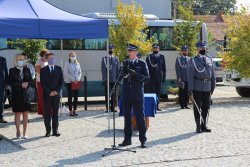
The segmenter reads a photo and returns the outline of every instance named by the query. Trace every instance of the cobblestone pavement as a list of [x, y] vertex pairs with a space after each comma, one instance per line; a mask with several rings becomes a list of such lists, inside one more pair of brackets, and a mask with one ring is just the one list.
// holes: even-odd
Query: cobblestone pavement
[[[13, 115], [9, 109], [6, 113], [6, 118], [9, 122], [7, 125], [0, 124], [0, 134], [4, 136], [4, 140], [0, 141], [0, 167], [11, 166], [96, 166], [140, 166], [145, 167], [178, 166], [209, 166], [213, 167], [230, 166], [250, 166], [250, 128], [249, 124], [250, 112], [250, 99], [242, 98], [238, 97], [234, 89], [229, 87], [221, 86], [216, 89], [213, 96], [214, 104], [211, 109], [209, 121], [209, 126], [212, 130], [212, 134], [198, 134], [194, 133], [195, 127], [192, 110], [180, 110], [178, 106], [171, 103], [161, 103], [163, 111], [159, 112], [155, 118], [150, 118], [150, 127], [147, 133], [148, 137], [148, 149], [143, 149], [139, 148], [138, 134], [134, 132], [133, 145], [126, 148], [132, 149], [138, 151], [135, 153], [115, 151], [105, 157], [101, 157], [104, 152], [104, 147], [109, 147], [112, 143], [112, 131], [108, 131], [108, 123], [107, 114], [104, 113], [103, 106], [91, 106], [88, 111], [80, 111], [78, 117], [73, 118], [65, 115], [61, 116], [59, 129], [61, 133], [61, 137], [44, 138], [45, 131], [42, 118], [35, 114], [30, 114], [30, 120], [28, 130], [29, 139], [25, 140], [15, 140], [15, 127], [13, 121]], [[123, 140], [123, 118], [117, 117], [117, 127], [116, 134], [118, 144]]]

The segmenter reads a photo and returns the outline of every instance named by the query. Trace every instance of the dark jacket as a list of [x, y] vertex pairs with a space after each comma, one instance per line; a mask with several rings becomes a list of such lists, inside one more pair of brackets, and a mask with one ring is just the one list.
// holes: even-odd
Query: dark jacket
[[[119, 61], [117, 57], [115, 56], [108, 56], [110, 57], [109, 62], [110, 60], [109, 65], [110, 63], [109, 70], [109, 82], [116, 82], [117, 78], [119, 74]], [[102, 58], [101, 68], [102, 72], [102, 80], [105, 81], [107, 80], [107, 58], [106, 56]]]
[[26, 67], [23, 67], [23, 79], [22, 79], [20, 74], [21, 72], [21, 70], [15, 67], [9, 70], [9, 83], [11, 87], [12, 92], [18, 92], [23, 93], [22, 83], [24, 82], [28, 82], [29, 84], [29, 86], [33, 86], [34, 87], [35, 85], [31, 75], [30, 69]]
[[8, 79], [8, 74], [7, 63], [5, 58], [0, 56], [0, 88], [4, 88], [7, 83]]
[[150, 80], [153, 81], [160, 82], [166, 79], [166, 65], [164, 55], [158, 54], [151, 54], [147, 56], [146, 61], [146, 62], [148, 66], [150, 76]]
[[136, 59], [134, 63], [129, 65], [129, 68], [135, 70], [135, 72], [139, 75], [133, 76], [132, 76], [129, 74], [125, 75], [123, 82], [123, 93], [122, 95], [124, 100], [127, 101], [142, 101], [144, 98], [144, 82], [146, 82], [150, 80], [148, 68], [146, 62], [142, 60]]
[[61, 67], [54, 65], [54, 69], [53, 73], [50, 72], [50, 68], [51, 67], [47, 66], [41, 69], [40, 78], [41, 81], [40, 81], [43, 88], [44, 98], [48, 97], [52, 91], [56, 91], [58, 95], [56, 96], [60, 96], [60, 95], [64, 81], [63, 77], [63, 73]]

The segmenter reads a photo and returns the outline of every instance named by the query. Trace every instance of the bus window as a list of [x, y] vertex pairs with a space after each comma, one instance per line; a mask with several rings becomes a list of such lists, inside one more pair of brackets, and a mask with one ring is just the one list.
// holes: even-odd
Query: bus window
[[5, 38], [0, 38], [0, 49], [7, 49], [8, 45], [7, 47], [7, 39]]
[[155, 40], [158, 41], [159, 46], [160, 44], [160, 49], [163, 50], [171, 50], [175, 49], [173, 47], [173, 29], [174, 31], [173, 27], [149, 27], [149, 35], [150, 37], [154, 37]]
[[84, 49], [87, 50], [106, 50], [107, 40], [108, 39], [85, 39], [84, 42]]
[[[63, 49], [66, 50], [82, 50], [83, 48], [83, 41], [80, 39], [76, 39], [78, 40], [63, 40]], [[61, 48], [61, 40], [48, 40], [47, 44], [47, 48], [50, 50], [60, 50]]]

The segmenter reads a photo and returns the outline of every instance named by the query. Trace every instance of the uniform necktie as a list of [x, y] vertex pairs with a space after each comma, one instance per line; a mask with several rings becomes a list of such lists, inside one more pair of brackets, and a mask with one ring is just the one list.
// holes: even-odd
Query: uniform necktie
[[204, 63], [206, 63], [206, 58], [204, 56], [203, 59]]

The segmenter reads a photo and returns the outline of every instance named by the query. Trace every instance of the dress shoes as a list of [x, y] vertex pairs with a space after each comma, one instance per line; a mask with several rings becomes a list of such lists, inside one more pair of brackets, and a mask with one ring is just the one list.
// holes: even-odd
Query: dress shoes
[[190, 108], [186, 106], [185, 109], [190, 109]]
[[141, 143], [141, 148], [147, 148], [146, 143], [144, 142]]
[[50, 137], [50, 132], [47, 132], [45, 135], [45, 137]]
[[211, 129], [209, 129], [206, 127], [202, 127], [201, 130], [203, 132], [211, 133]]
[[3, 118], [1, 118], [0, 121], [0, 123], [9, 123]]
[[196, 133], [201, 133], [202, 131], [201, 132], [201, 127], [199, 125], [196, 129]]
[[59, 132], [55, 132], [51, 135], [54, 136], [59, 137], [61, 134]]
[[157, 107], [157, 111], [161, 111], [163, 110], [159, 107]]
[[120, 144], [117, 145], [120, 146], [127, 146], [132, 144], [132, 142], [130, 141], [125, 141], [125, 140]]

